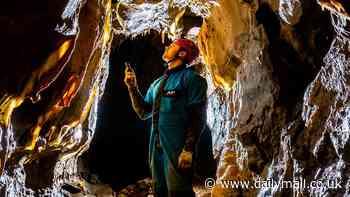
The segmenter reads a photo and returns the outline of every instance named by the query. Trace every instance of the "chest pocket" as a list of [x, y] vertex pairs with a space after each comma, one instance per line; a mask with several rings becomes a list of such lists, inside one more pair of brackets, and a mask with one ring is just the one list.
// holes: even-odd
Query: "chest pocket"
[[160, 112], [182, 113], [185, 112], [185, 108], [187, 99], [186, 82], [185, 78], [186, 78], [185, 71], [182, 71], [170, 76], [164, 88], [163, 94], [161, 100]]
[[164, 90], [161, 102], [160, 111], [163, 112], [183, 112], [185, 108], [185, 93], [183, 89], [175, 88], [173, 89], [166, 89]]

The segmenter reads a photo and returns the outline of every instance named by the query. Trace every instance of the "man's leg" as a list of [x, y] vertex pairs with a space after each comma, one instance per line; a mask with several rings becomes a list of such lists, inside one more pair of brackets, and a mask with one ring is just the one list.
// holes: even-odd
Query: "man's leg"
[[151, 171], [153, 184], [152, 186], [155, 193], [155, 197], [166, 197], [168, 192], [167, 191], [167, 187], [166, 182], [163, 171], [164, 167], [164, 163], [163, 154], [161, 150], [156, 148], [154, 151], [151, 163]]
[[175, 166], [167, 156], [166, 154], [163, 155], [164, 161], [164, 172], [166, 183], [168, 190], [168, 197], [195, 197], [195, 193], [193, 192], [192, 183], [193, 171], [194, 170], [190, 169], [186, 171], [180, 171], [177, 166]]

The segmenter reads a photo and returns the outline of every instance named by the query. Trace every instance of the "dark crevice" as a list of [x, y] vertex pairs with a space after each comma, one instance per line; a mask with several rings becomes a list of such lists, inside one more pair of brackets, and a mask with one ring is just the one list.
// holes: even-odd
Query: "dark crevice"
[[153, 80], [160, 76], [164, 69], [162, 63], [161, 57], [164, 49], [164, 45], [161, 41], [161, 36], [156, 32], [152, 32], [145, 36], [140, 36], [134, 39], [126, 39], [116, 46], [112, 54], [111, 59], [110, 72], [105, 91], [101, 102], [97, 129], [89, 150], [87, 154], [88, 162], [91, 173], [96, 174], [102, 182], [112, 185], [113, 189], [118, 190], [141, 179], [150, 176], [147, 160], [148, 150], [149, 122], [140, 120], [132, 108], [127, 89], [123, 81], [125, 67], [123, 62], [130, 62], [136, 72], [140, 90], [144, 95]]
[[322, 60], [329, 48], [333, 32], [329, 27], [331, 26], [330, 20], [328, 16], [322, 12], [316, 2], [308, 2], [303, 7], [303, 14], [299, 22], [295, 26], [295, 32], [298, 36], [293, 42], [298, 41], [302, 49], [295, 49], [290, 40], [283, 39], [281, 35], [281, 25], [278, 14], [273, 11], [268, 4], [262, 4], [256, 14], [257, 21], [264, 26], [269, 42], [268, 50], [273, 68], [273, 75], [280, 87], [279, 98], [279, 102], [287, 107], [289, 111], [293, 111], [294, 107], [303, 94], [307, 86], [315, 77], [323, 63]]

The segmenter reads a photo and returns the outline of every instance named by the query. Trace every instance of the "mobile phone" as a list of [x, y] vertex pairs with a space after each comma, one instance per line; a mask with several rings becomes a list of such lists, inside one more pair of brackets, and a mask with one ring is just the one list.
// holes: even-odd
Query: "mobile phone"
[[129, 62], [125, 62], [125, 69], [126, 67], [129, 71], [130, 69], [134, 71], [135, 71], [135, 69]]

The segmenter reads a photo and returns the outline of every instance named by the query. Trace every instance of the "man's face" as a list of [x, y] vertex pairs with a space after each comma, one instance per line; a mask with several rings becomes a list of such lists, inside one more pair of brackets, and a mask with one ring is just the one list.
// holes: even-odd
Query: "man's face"
[[168, 63], [176, 58], [181, 47], [178, 45], [174, 43], [171, 44], [171, 45], [165, 48], [165, 52], [163, 54], [163, 60]]

